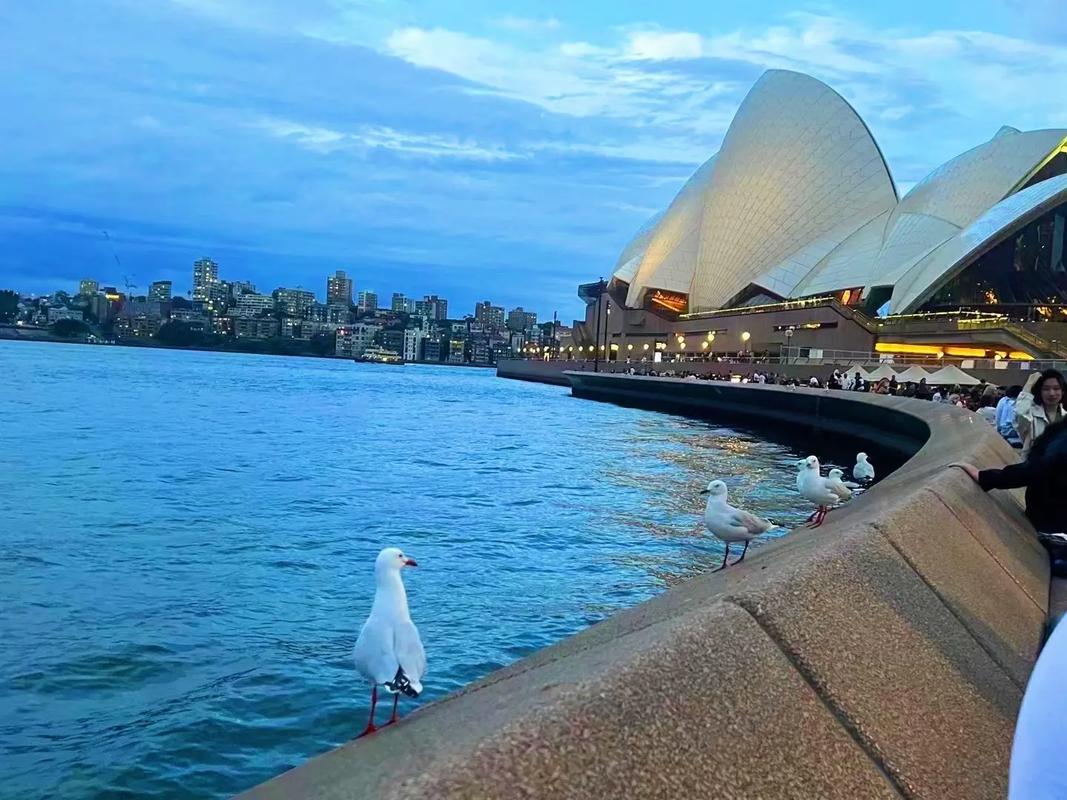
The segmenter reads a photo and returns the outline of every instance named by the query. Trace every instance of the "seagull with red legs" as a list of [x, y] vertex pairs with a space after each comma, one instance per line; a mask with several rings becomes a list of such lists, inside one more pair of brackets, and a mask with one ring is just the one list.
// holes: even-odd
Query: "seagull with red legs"
[[821, 476], [819, 460], [813, 454], [797, 462], [798, 469], [797, 486], [798, 492], [807, 500], [816, 504], [817, 509], [807, 521], [808, 527], [815, 528], [822, 525], [831, 506], [839, 502], [840, 498], [828, 479]]
[[733, 564], [740, 563], [744, 558], [751, 540], [776, 527], [772, 522], [730, 505], [727, 501], [727, 486], [722, 480], [712, 480], [701, 493], [708, 495], [704, 517], [705, 526], [707, 530], [725, 543], [725, 550], [722, 564], [715, 571], [727, 568], [731, 543], [743, 541], [744, 547], [741, 556]]
[[422, 690], [421, 680], [426, 670], [426, 656], [417, 630], [411, 619], [405, 590], [401, 575], [401, 569], [418, 566], [398, 548], [385, 548], [378, 554], [375, 564], [376, 591], [370, 614], [363, 626], [353, 650], [353, 657], [357, 671], [372, 684], [370, 717], [366, 728], [360, 737], [376, 732], [375, 712], [379, 685], [393, 696], [393, 712], [387, 725], [397, 721], [397, 704], [401, 693], [410, 697], [418, 697]]

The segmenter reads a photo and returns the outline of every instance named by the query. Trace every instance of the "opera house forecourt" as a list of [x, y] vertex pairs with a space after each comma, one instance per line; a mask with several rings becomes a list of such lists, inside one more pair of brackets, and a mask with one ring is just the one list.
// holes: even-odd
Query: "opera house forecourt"
[[1064, 263], [1067, 208], [1067, 129], [1020, 131], [1006, 125], [985, 141], [934, 170], [901, 198], [877, 141], [855, 110], [832, 88], [805, 74], [777, 70], [765, 72], [743, 100], [718, 151], [698, 168], [667, 208], [647, 222], [624, 247], [610, 278], [578, 287], [588, 306], [564, 357], [589, 357], [594, 350], [603, 361], [697, 359], [734, 353], [789, 353], [814, 359], [842, 352], [1010, 362], [1067, 357], [1067, 268]]

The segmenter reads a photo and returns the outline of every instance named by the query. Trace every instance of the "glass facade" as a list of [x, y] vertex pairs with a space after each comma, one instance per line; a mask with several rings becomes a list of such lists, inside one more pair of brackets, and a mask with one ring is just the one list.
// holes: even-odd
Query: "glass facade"
[[1013, 306], [1020, 311], [1028, 308], [1067, 303], [1067, 270], [1064, 263], [1065, 228], [1067, 224], [1067, 202], [1029, 223], [983, 254], [940, 288], [922, 308], [927, 311], [950, 310], [961, 308], [1006, 311]]

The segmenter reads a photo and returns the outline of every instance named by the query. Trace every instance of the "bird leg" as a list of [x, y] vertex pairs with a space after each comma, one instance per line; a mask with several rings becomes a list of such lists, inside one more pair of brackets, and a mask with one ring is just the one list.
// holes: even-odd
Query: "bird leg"
[[370, 714], [367, 726], [362, 733], [355, 738], [360, 738], [375, 732], [377, 728], [374, 724], [374, 719], [377, 700], [377, 687], [375, 683], [372, 689], [372, 693]]
[[737, 564], [744, 560], [750, 542], [746, 541], [741, 555], [739, 559], [733, 563]]
[[805, 524], [809, 524], [813, 522], [815, 518], [818, 513], [818, 508], [805, 520]]
[[398, 693], [394, 695], [394, 700], [392, 714], [389, 720], [385, 725], [390, 725], [396, 722], [398, 718], [397, 714], [397, 710], [399, 695]]
[[818, 514], [815, 522], [810, 526], [813, 528], [819, 527], [823, 524], [828, 513], [828, 508], [824, 506], [820, 506], [818, 510]]
[[730, 543], [729, 545], [728, 541], [725, 545], [725, 549], [723, 561], [720, 566], [720, 567], [713, 571], [720, 571], [726, 567], [729, 554]]

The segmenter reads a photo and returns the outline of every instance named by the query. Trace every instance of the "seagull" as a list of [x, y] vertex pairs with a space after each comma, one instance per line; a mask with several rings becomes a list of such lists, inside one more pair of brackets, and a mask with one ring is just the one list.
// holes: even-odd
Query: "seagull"
[[827, 478], [822, 477], [819, 471], [820, 465], [817, 457], [811, 455], [797, 463], [798, 468], [797, 485], [798, 492], [806, 499], [816, 504], [818, 508], [807, 521], [808, 525], [813, 528], [821, 526], [831, 506], [837, 503], [839, 499], [838, 495], [830, 486]]
[[867, 453], [859, 452], [856, 457], [856, 463], [853, 468], [852, 473], [854, 479], [862, 481], [872, 481], [875, 477], [875, 470], [868, 460]]
[[852, 488], [859, 488], [858, 484], [847, 482], [843, 480], [843, 470], [835, 468], [830, 471], [826, 479], [826, 483], [842, 502], [852, 498]]
[[745, 557], [750, 541], [776, 526], [772, 522], [727, 504], [727, 485], [722, 480], [712, 480], [701, 493], [708, 495], [704, 516], [705, 526], [709, 532], [725, 542], [726, 547], [722, 564], [716, 571], [724, 569], [727, 565], [731, 542], [745, 542], [741, 557], [734, 564], [740, 563]]
[[382, 685], [394, 698], [392, 716], [387, 725], [397, 721], [397, 704], [400, 693], [416, 698], [422, 691], [421, 679], [426, 672], [426, 657], [418, 632], [410, 617], [405, 589], [400, 574], [402, 568], [418, 566], [416, 561], [407, 557], [399, 548], [384, 548], [378, 555], [375, 562], [376, 592], [370, 614], [362, 628], [353, 650], [353, 657], [357, 671], [372, 684], [370, 717], [366, 728], [360, 737], [377, 731], [374, 721], [378, 686]]

